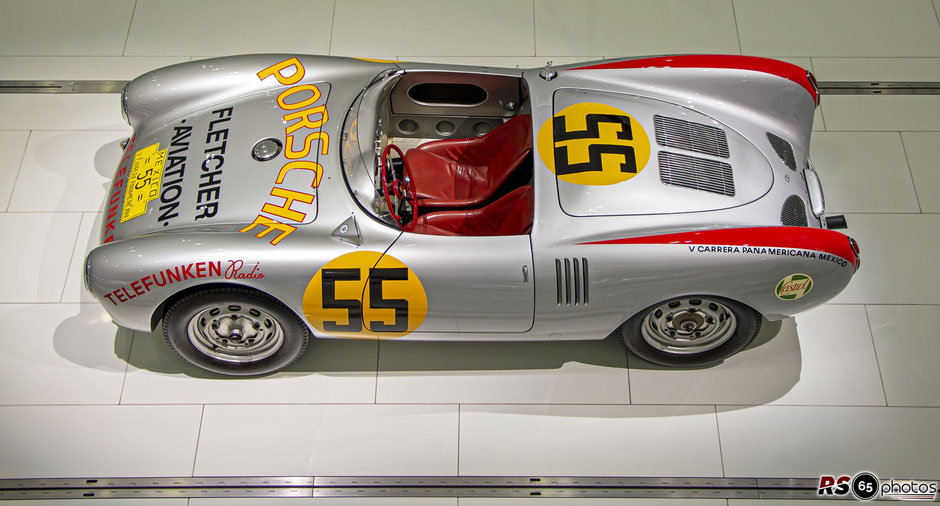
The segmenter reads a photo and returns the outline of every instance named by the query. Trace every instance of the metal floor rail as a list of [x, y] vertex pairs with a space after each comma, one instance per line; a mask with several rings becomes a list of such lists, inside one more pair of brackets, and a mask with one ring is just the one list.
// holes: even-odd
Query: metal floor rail
[[[86, 94], [105, 93], [120, 93], [128, 81], [112, 80], [92, 80], [74, 81], [64, 80], [22, 81], [0, 80], [0, 93], [42, 94], [47, 93], [82, 93]], [[861, 81], [831, 81], [818, 83], [820, 93], [827, 95], [845, 95], [849, 94], [872, 95], [940, 95], [940, 82], [883, 82]]]
[[116, 498], [227, 498], [395, 497], [471, 497], [648, 498], [769, 499], [816, 499], [817, 479], [721, 478], [555, 477], [415, 477], [191, 477], [169, 478], [80, 478], [0, 479], [0, 500]]
[[[59, 499], [202, 498], [301, 498], [426, 497], [447, 498], [460, 497], [501, 498], [610, 498], [741, 499], [854, 499], [853, 494], [820, 496], [817, 492], [818, 478], [686, 478], [622, 477], [538, 477], [466, 476], [334, 477], [288, 476], [281, 477], [78, 478], [0, 479], [0, 500]], [[875, 500], [903, 500], [899, 497], [885, 497], [879, 494]], [[884, 485], [892, 480], [879, 480]]]

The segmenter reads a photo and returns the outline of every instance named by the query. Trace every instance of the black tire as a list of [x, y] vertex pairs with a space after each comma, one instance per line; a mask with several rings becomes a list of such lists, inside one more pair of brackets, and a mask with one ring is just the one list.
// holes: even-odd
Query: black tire
[[[761, 328], [762, 318], [760, 313], [745, 305], [723, 297], [697, 295], [680, 297], [651, 305], [630, 318], [617, 329], [617, 337], [624, 347], [646, 361], [665, 366], [694, 367], [711, 365], [722, 361], [740, 351], [753, 341]], [[684, 319], [690, 334], [686, 347], [677, 344], [685, 334], [680, 329], [678, 337], [668, 335], [675, 322]], [[695, 330], [703, 330], [704, 337], [699, 338]], [[709, 325], [714, 325], [714, 334], [710, 334]], [[696, 339], [700, 339], [698, 347], [693, 344]], [[729, 313], [734, 318], [726, 318]]]
[[294, 363], [304, 352], [310, 336], [307, 326], [287, 308], [274, 298], [254, 290], [237, 287], [209, 289], [185, 296], [170, 307], [163, 317], [163, 333], [168, 344], [186, 361], [204, 370], [227, 375], [248, 376], [272, 373]]

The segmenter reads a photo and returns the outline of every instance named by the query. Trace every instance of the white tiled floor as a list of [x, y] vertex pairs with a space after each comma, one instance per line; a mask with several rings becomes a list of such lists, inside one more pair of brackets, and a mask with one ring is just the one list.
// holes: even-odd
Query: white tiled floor
[[[630, 2], [620, 2], [616, 0], [588, 0], [580, 2], [561, 0], [540, 0], [535, 4], [536, 35], [536, 55], [568, 55], [591, 54], [616, 55], [627, 53], [636, 55], [687, 52], [693, 47], [695, 52], [710, 53], [739, 53], [740, 49], [735, 28], [734, 11], [730, 0], [641, 0]], [[803, 56], [797, 52], [787, 56]]]
[[[848, 212], [849, 231], [862, 245], [862, 268], [847, 290], [828, 305], [766, 327], [752, 348], [718, 366], [699, 370], [665, 370], [626, 355], [613, 340], [567, 343], [467, 344], [343, 341], [315, 342], [307, 356], [285, 372], [263, 379], [237, 380], [214, 378], [183, 365], [157, 336], [117, 329], [81, 289], [81, 259], [97, 239], [100, 200], [118, 155], [115, 142], [130, 131], [120, 116], [117, 95], [0, 95], [0, 228], [8, 245], [0, 251], [0, 312], [7, 325], [0, 339], [0, 477], [310, 474], [522, 474], [814, 477], [822, 473], [871, 470], [883, 477], [940, 477], [938, 339], [940, 220], [940, 96], [825, 96], [817, 115], [812, 151], [828, 193], [830, 210]], [[820, 80], [940, 80], [940, 0], [727, 0], [611, 1], [509, 0], [480, 2], [281, 0], [266, 2], [107, 0], [76, 2], [0, 0], [0, 79], [128, 79], [148, 69], [204, 56], [243, 52], [290, 51], [524, 67], [645, 53], [726, 52], [777, 56], [814, 70]], [[378, 499], [364, 504], [457, 505], [455, 499]], [[461, 504], [522, 504], [530, 501], [461, 500]], [[226, 500], [224, 504], [289, 504], [283, 501]], [[192, 500], [190, 504], [223, 504], [213, 500]]]

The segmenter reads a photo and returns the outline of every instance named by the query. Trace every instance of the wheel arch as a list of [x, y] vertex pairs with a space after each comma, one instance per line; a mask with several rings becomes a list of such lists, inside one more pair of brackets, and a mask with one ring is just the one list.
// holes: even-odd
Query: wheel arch
[[150, 330], [153, 331], [159, 327], [164, 316], [167, 310], [180, 300], [192, 294], [207, 290], [222, 288], [241, 288], [251, 290], [262, 294], [278, 302], [287, 310], [296, 316], [308, 329], [313, 336], [313, 334], [303, 315], [298, 315], [291, 305], [285, 303], [278, 297], [267, 291], [252, 285], [242, 283], [228, 282], [213, 282], [189, 286], [170, 295], [157, 305], [151, 314], [150, 323]]
[[710, 297], [729, 300], [742, 305], [756, 313], [761, 317], [765, 317], [765, 314], [752, 303], [754, 302], [747, 297], [734, 296], [742, 294], [722, 294], [711, 291], [679, 291], [671, 292], [664, 297], [660, 293], [659, 300], [651, 304], [640, 306], [631, 313], [625, 313], [621, 315], [621, 323], [613, 330], [615, 330], [632, 318], [646, 311], [652, 307], [677, 298], [696, 297]]

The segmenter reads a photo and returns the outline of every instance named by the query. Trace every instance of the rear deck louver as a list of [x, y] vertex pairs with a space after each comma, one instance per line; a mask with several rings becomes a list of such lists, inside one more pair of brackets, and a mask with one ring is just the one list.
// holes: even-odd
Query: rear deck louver
[[804, 227], [808, 226], [808, 222], [805, 203], [798, 195], [792, 195], [785, 200], [781, 213], [781, 223], [785, 226], [799, 226]]
[[677, 186], [730, 196], [734, 196], [735, 192], [732, 169], [730, 164], [724, 162], [669, 152], [661, 151], [659, 157], [660, 180], [663, 184]]
[[695, 123], [680, 119], [655, 115], [654, 120], [655, 133], [657, 142], [660, 146], [680, 149], [725, 158], [729, 158], [729, 151], [726, 134], [721, 128]]
[[785, 164], [789, 168], [792, 170], [796, 170], [796, 165], [794, 153], [791, 144], [785, 140], [773, 134], [768, 132], [767, 136], [772, 146], [780, 158]]
[[587, 258], [555, 259], [556, 275], [556, 305], [587, 305], [589, 301], [589, 270]]

